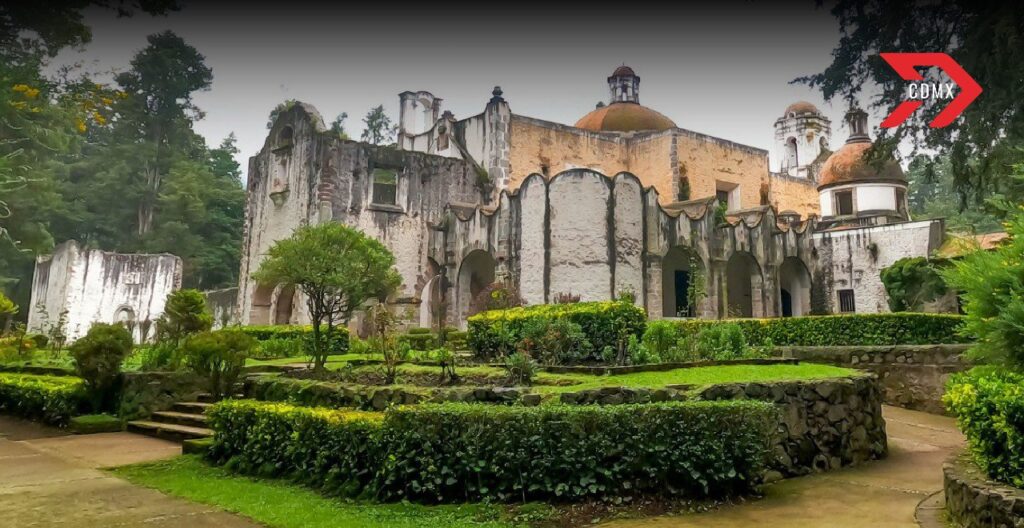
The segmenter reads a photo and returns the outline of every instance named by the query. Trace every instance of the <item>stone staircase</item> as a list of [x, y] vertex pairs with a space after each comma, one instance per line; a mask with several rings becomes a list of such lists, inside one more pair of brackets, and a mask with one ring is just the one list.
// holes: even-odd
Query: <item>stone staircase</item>
[[204, 413], [212, 404], [208, 402], [209, 398], [200, 397], [200, 401], [175, 403], [170, 410], [154, 412], [150, 419], [127, 422], [127, 430], [133, 432], [182, 443], [186, 440], [207, 438], [213, 435], [213, 431], [207, 427], [207, 418]]

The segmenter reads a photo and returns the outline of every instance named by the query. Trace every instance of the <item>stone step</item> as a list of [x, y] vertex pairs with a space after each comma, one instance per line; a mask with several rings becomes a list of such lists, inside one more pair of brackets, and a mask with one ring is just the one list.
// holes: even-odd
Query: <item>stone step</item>
[[197, 402], [177, 402], [172, 406], [170, 410], [176, 412], [194, 414], [204, 414], [212, 405], [211, 403]]
[[205, 428], [163, 423], [146, 420], [130, 421], [127, 424], [128, 431], [164, 439], [177, 442], [181, 442], [187, 439], [205, 438], [213, 435], [213, 431], [209, 429]]
[[170, 411], [159, 411], [153, 413], [151, 417], [151, 421], [162, 423], [171, 424], [184, 425], [193, 427], [206, 428], [207, 418], [204, 414], [189, 413]]

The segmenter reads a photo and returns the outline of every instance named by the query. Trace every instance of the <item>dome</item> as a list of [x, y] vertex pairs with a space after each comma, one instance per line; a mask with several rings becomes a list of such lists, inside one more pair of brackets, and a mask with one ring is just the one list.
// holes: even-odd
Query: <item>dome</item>
[[818, 179], [819, 189], [830, 186], [856, 182], [888, 182], [907, 183], [901, 166], [893, 159], [886, 160], [880, 168], [875, 166], [864, 159], [865, 153], [872, 145], [870, 141], [849, 142], [828, 157], [822, 166]]
[[611, 77], [624, 76], [636, 76], [634, 70], [628, 66], [623, 65], [615, 69]]
[[604, 131], [625, 132], [650, 130], [659, 131], [676, 128], [676, 124], [672, 120], [660, 113], [637, 103], [617, 102], [595, 109], [576, 122], [575, 127], [593, 131]]
[[811, 103], [806, 101], [798, 101], [788, 106], [782, 115], [787, 116], [791, 113], [798, 114], [808, 113], [819, 114], [821, 113], [817, 107]]

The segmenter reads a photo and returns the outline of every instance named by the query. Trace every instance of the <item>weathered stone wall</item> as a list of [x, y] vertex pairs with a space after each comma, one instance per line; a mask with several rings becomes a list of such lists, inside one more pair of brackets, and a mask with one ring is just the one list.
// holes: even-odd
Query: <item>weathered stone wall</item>
[[946, 511], [950, 519], [958, 526], [964, 528], [1014, 528], [1024, 526], [1024, 490], [990, 480], [976, 464], [966, 455], [960, 455], [947, 461], [943, 468]]
[[944, 232], [942, 220], [921, 221], [823, 232], [813, 234], [814, 244], [818, 249], [817, 274], [829, 278], [820, 282], [830, 312], [837, 312], [839, 308], [838, 290], [851, 289], [855, 291], [856, 313], [876, 313], [889, 311], [886, 292], [880, 277], [880, 272], [901, 258], [931, 255], [941, 244]]
[[578, 294], [581, 301], [608, 300], [612, 295], [612, 269], [614, 258], [610, 237], [612, 213], [610, 209], [610, 186], [605, 178], [594, 178], [592, 173], [584, 171], [571, 171], [559, 175], [549, 183], [550, 242], [549, 249], [550, 284], [548, 293], [552, 299], [559, 294]]
[[66, 334], [70, 343], [82, 337], [94, 322], [113, 323], [122, 321], [130, 324], [136, 341], [140, 342], [153, 336], [155, 321], [163, 312], [167, 295], [181, 286], [182, 261], [179, 257], [167, 254], [122, 254], [81, 248], [75, 241], [68, 241], [55, 248], [52, 255], [38, 257], [36, 262], [28, 321], [28, 332], [46, 333], [59, 319], [62, 312], [66, 311]]
[[814, 181], [807, 178], [789, 176], [784, 174], [771, 173], [768, 178], [767, 183], [769, 187], [769, 202], [778, 212], [789, 211], [795, 212], [805, 218], [811, 215], [820, 215], [819, 206], [819, 195]]
[[529, 175], [536, 173], [550, 177], [565, 171], [580, 168], [611, 174], [629, 170], [624, 140], [620, 134], [594, 132], [513, 114], [510, 130], [510, 157], [511, 175], [507, 189], [516, 190]]
[[887, 440], [882, 410], [882, 393], [876, 376], [867, 374], [848, 378], [818, 380], [716, 385], [700, 391], [699, 398], [707, 400], [740, 399], [748, 398], [774, 402], [779, 408], [781, 418], [773, 449], [772, 469], [778, 474], [769, 474], [766, 480], [829, 470], [885, 457], [887, 453]]
[[238, 287], [202, 292], [206, 299], [207, 307], [213, 316], [213, 325], [214, 329], [218, 329], [238, 323], [238, 315], [236, 311], [237, 307]]
[[969, 369], [972, 365], [962, 356], [970, 345], [901, 345], [897, 346], [826, 347], [777, 347], [773, 353], [782, 357], [793, 358], [808, 362], [823, 363], [866, 370], [873, 373], [880, 379], [885, 404], [938, 414], [947, 414], [941, 400], [947, 381], [952, 374]]

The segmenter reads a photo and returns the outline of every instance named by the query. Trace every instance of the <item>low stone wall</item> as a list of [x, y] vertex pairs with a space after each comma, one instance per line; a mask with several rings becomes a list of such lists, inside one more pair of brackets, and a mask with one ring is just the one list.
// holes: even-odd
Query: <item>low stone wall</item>
[[175, 402], [194, 400], [197, 395], [206, 391], [206, 380], [188, 372], [129, 372], [124, 374], [124, 383], [119, 407], [121, 417], [129, 420], [147, 417], [156, 411], [168, 410]]
[[944, 466], [944, 489], [947, 513], [952, 521], [963, 528], [1007, 528], [1024, 527], [1024, 490], [987, 479], [981, 469], [966, 455], [962, 454], [950, 459]]
[[969, 369], [972, 365], [963, 358], [963, 354], [970, 345], [949, 345], [852, 346], [848, 347], [776, 347], [775, 354], [784, 358], [793, 358], [808, 362], [823, 363], [866, 370], [877, 375], [880, 380], [886, 404], [938, 414], [946, 414], [941, 401], [949, 375]]
[[887, 438], [881, 410], [882, 394], [877, 377], [870, 373], [846, 378], [815, 380], [714, 385], [700, 391], [698, 397], [705, 400], [741, 399], [746, 398], [774, 402], [779, 408], [781, 419], [773, 448], [774, 460], [766, 480], [830, 470], [887, 456]]

